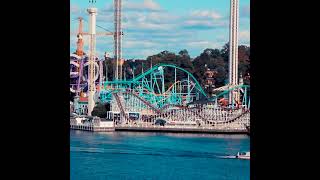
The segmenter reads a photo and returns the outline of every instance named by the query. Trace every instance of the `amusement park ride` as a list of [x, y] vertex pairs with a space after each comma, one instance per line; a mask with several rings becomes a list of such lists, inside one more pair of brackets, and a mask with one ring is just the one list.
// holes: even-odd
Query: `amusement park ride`
[[[149, 69], [130, 79], [123, 79], [123, 73], [122, 66], [124, 62], [121, 52], [121, 46], [123, 33], [121, 27], [121, 0], [114, 0], [114, 21], [115, 31], [112, 33], [95, 33], [97, 8], [88, 8], [89, 18], [89, 33], [83, 32], [83, 19], [79, 18], [77, 49], [75, 53], [70, 55], [70, 91], [76, 94], [73, 103], [73, 111], [78, 114], [84, 114], [90, 116], [93, 109], [96, 103], [109, 103], [111, 107], [107, 118], [113, 119], [117, 125], [121, 125], [140, 122], [154, 124], [156, 120], [163, 119], [168, 122], [175, 123], [182, 123], [192, 122], [200, 126], [219, 126], [224, 127], [229, 124], [237, 128], [246, 128], [250, 123], [250, 100], [248, 92], [249, 86], [238, 83], [238, 59], [237, 55], [238, 39], [238, 0], [231, 0], [230, 33], [229, 83], [225, 86], [213, 89], [213, 95], [209, 98], [194, 76], [186, 70], [178, 66], [170, 64], [160, 64], [154, 65]], [[112, 80], [108, 81], [103, 72], [103, 61], [96, 56], [95, 49], [95, 43], [96, 35], [114, 35], [114, 76]], [[165, 86], [165, 72], [169, 69], [173, 70], [174, 74], [174, 82], [168, 87]], [[84, 41], [83, 36], [90, 35], [89, 49], [89, 53], [85, 54], [83, 48]], [[211, 86], [212, 84], [214, 73], [208, 71], [208, 81]], [[177, 73], [185, 74], [184, 79], [177, 79]]]

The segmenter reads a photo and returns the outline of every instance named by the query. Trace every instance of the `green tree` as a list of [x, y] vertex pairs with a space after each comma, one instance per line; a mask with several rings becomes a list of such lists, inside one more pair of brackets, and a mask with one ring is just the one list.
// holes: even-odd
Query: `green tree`
[[182, 50], [178, 53], [180, 56], [185, 56], [190, 57], [187, 50], [186, 49], [184, 49]]
[[94, 108], [92, 112], [92, 116], [97, 116], [101, 118], [105, 118], [107, 115], [107, 111], [111, 109], [109, 108], [108, 110], [108, 104], [106, 104], [98, 103]]
[[[198, 56], [192, 59], [186, 49], [180, 50], [178, 54], [173, 53], [166, 50], [154, 55], [147, 57], [146, 60], [141, 59], [139, 60], [129, 60], [124, 63], [124, 67], [131, 67], [127, 69], [135, 67], [135, 75], [142, 73], [142, 66], [145, 71], [151, 67], [151, 61], [153, 66], [160, 63], [173, 64], [180, 67], [185, 69], [194, 75], [200, 84], [204, 85], [205, 79], [205, 72], [208, 68], [216, 72], [215, 77], [215, 87], [220, 87], [225, 85], [228, 79], [229, 59], [229, 43], [227, 43], [220, 49], [214, 49], [208, 48], [204, 49], [202, 53]], [[239, 78], [241, 74], [245, 84], [250, 84], [249, 78], [250, 66], [250, 47], [242, 45], [238, 46], [239, 73]], [[168, 87], [173, 83], [174, 79], [174, 70], [166, 67], [165, 72], [165, 86]], [[177, 71], [177, 79], [186, 79], [185, 75], [183, 72]], [[126, 72], [127, 79], [132, 73]]]

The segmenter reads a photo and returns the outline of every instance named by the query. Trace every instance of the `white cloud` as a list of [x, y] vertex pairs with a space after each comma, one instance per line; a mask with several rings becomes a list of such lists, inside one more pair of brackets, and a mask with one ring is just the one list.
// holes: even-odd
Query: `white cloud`
[[136, 39], [134, 40], [128, 40], [124, 41], [123, 46], [125, 48], [148, 48], [155, 47], [159, 44], [158, 43], [152, 42], [149, 40], [143, 41]]
[[186, 45], [190, 47], [206, 47], [211, 44], [210, 43], [209, 41], [190, 41], [192, 42], [188, 42]]
[[[225, 14], [221, 14], [213, 9], [198, 10], [192, 11], [187, 11], [182, 14], [175, 11], [170, 12], [164, 9], [158, 4], [156, 0], [122, 0], [123, 3], [122, 26], [124, 34], [122, 43], [122, 54], [124, 58], [143, 58], [160, 52], [166, 50], [173, 52], [178, 52], [182, 49], [187, 49], [191, 56], [195, 57], [206, 48], [221, 48], [228, 40], [228, 31], [229, 19]], [[111, 31], [114, 31], [113, 19], [113, 1], [108, 1], [107, 8], [99, 9], [97, 17], [97, 24]], [[97, 37], [97, 50], [102, 57], [104, 51], [113, 52], [113, 36], [108, 37]], [[243, 18], [245, 21], [244, 29], [240, 29], [239, 36], [239, 41], [243, 44], [250, 42], [250, 32], [248, 31], [247, 22], [248, 18]], [[75, 36], [70, 39], [72, 50], [76, 50], [76, 38]], [[85, 39], [85, 51], [88, 51], [88, 39]], [[83, 10], [72, 6], [71, 9], [75, 12]], [[242, 9], [248, 10], [248, 7], [240, 9], [240, 13], [247, 13]], [[71, 28], [76, 32], [77, 22]], [[83, 17], [88, 20], [87, 12]], [[102, 32], [105, 30], [97, 28], [97, 31]], [[87, 22], [84, 22], [84, 28], [87, 27]], [[73, 12], [71, 16], [77, 16]]]
[[226, 24], [223, 22], [216, 22], [205, 20], [187, 20], [186, 22], [185, 20], [185, 25], [196, 26], [213, 26], [211, 27], [216, 26], [222, 26]]
[[77, 5], [73, 4], [71, 4], [70, 7], [70, 13], [74, 16], [79, 17], [79, 16], [83, 17], [87, 15], [88, 15], [88, 14], [85, 8], [82, 8]]
[[204, 20], [194, 19], [192, 20], [188, 20], [184, 21], [184, 27], [196, 29], [211, 29], [215, 28], [226, 27], [228, 26], [228, 22], [226, 21], [220, 21]]
[[110, 14], [98, 14], [96, 18], [97, 22], [108, 22], [113, 23], [114, 18], [113, 14], [109, 13]]
[[145, 59], [147, 57], [158, 53], [161, 52], [160, 48], [154, 48], [140, 49], [136, 49], [130, 48], [128, 49], [124, 49], [123, 54], [123, 58], [127, 59], [132, 58], [141, 59]]
[[[159, 4], [158, 4], [152, 0], [145, 0], [142, 2], [130, 2], [126, 0], [127, 1], [122, 1], [122, 10], [126, 11], [162, 11], [162, 9]], [[114, 7], [113, 8], [113, 3], [109, 5], [108, 5], [106, 9], [102, 11], [104, 11], [108, 12], [113, 11]]]
[[[165, 11], [157, 12], [144, 12], [132, 11], [124, 14], [123, 13], [122, 20], [122, 27], [124, 32], [135, 32], [139, 31], [142, 32], [143, 30], [150, 31], [159, 31], [168, 30], [172, 29], [175, 25], [173, 16], [169, 15], [170, 14], [163, 12]], [[105, 26], [110, 28], [109, 29], [109, 30], [113, 29], [113, 15], [114, 14], [110, 13], [109, 14], [105, 14], [103, 15], [97, 16], [97, 20], [100, 21], [100, 25], [103, 22], [109, 24]]]
[[160, 5], [156, 3], [152, 0], [144, 0], [143, 5], [143, 7], [151, 10], [161, 10]]
[[196, 10], [192, 11], [184, 18], [182, 22], [183, 22], [182, 26], [186, 28], [197, 29], [199, 30], [204, 29], [212, 29], [220, 27], [227, 27], [228, 25], [228, 19], [223, 18], [222, 15], [221, 15], [215, 11], [211, 10], [212, 11], [206, 10]]
[[147, 19], [152, 22], [157, 23], [176, 23], [180, 18], [179, 16], [165, 12], [161, 11], [163, 12], [152, 12], [148, 14]]
[[123, 23], [123, 29], [128, 29], [137, 31], [138, 30], [154, 30], [158, 31], [165, 30], [169, 30], [173, 28], [173, 25], [171, 24], [164, 24], [148, 22], [148, 21], [141, 19], [139, 19], [135, 22], [129, 21], [125, 23]]
[[242, 31], [240, 32], [239, 33], [239, 41], [245, 42], [249, 42], [250, 40], [250, 31]]
[[214, 11], [204, 10], [195, 10], [193, 11], [192, 11], [190, 15], [192, 16], [190, 17], [197, 18], [208, 18], [216, 20], [222, 18], [222, 16], [218, 13]]

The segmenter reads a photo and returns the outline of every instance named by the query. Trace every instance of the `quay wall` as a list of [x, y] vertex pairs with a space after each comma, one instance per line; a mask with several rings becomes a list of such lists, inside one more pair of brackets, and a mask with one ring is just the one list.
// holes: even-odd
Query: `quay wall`
[[224, 129], [206, 128], [180, 128], [156, 127], [115, 127], [115, 131], [126, 131], [145, 132], [163, 132], [182, 133], [200, 133], [219, 134], [247, 134], [247, 130], [245, 129]]

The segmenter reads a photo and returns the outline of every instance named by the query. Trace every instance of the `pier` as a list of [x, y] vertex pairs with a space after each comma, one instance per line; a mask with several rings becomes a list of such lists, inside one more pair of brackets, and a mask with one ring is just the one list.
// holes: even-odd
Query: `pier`
[[113, 127], [100, 127], [88, 125], [70, 125], [70, 129], [77, 130], [89, 131], [96, 132], [106, 132], [115, 131], [115, 128]]
[[227, 128], [203, 127], [181, 126], [130, 126], [104, 127], [89, 125], [70, 125], [70, 129], [97, 132], [102, 132], [123, 131], [144, 132], [161, 132], [182, 133], [196, 133], [217, 134], [248, 134], [248, 130], [247, 129], [239, 128]]
[[[121, 113], [109, 111], [107, 118], [108, 119], [95, 117], [74, 117], [70, 118], [70, 129], [98, 132], [119, 131], [129, 131], [152, 132], [165, 132], [188, 133], [199, 133], [222, 134], [249, 134], [248, 128], [250, 124], [250, 111], [240, 109], [231, 111], [229, 110], [224, 110], [218, 107], [208, 110], [208, 106], [204, 106], [196, 111], [192, 108], [186, 109], [182, 109], [168, 110], [157, 115], [150, 115], [135, 112], [134, 119], [129, 115], [134, 113], [124, 113], [125, 115], [121, 116]], [[122, 106], [124, 112], [127, 106]]]
[[203, 127], [198, 127], [176, 126], [165, 126], [167, 127], [161, 126], [126, 126], [108, 127], [104, 127], [89, 125], [70, 125], [70, 129], [75, 130], [79, 130], [97, 132], [102, 132], [123, 131], [144, 132], [161, 132], [182, 133], [198, 133], [219, 134], [248, 134], [248, 130], [247, 129], [239, 128], [225, 128]]
[[115, 131], [125, 131], [144, 132], [162, 132], [181, 133], [199, 133], [218, 134], [247, 134], [247, 130], [243, 129], [228, 129], [220, 128], [222, 129], [216, 128], [205, 128], [185, 127], [168, 127], [158, 126], [154, 126], [152, 127], [117, 127], [116, 126]]

